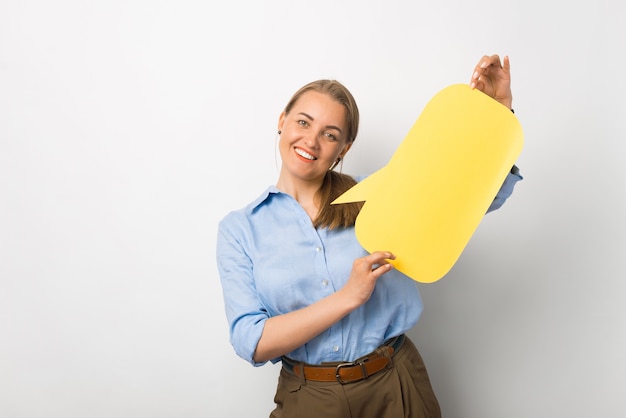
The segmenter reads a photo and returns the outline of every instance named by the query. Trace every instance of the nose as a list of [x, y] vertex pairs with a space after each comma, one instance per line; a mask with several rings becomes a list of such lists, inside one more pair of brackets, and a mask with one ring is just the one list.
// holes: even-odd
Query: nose
[[306, 146], [312, 148], [310, 149], [315, 149], [318, 147], [321, 134], [312, 132], [311, 133], [307, 133], [307, 134], [304, 138], [304, 142]]

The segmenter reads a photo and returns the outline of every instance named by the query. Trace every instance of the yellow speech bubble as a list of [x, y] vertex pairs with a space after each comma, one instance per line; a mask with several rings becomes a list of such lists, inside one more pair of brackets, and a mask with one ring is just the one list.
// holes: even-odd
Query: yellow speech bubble
[[492, 202], [523, 147], [523, 132], [518, 120], [511, 111], [483, 93], [463, 84], [456, 84], [443, 89], [430, 100], [386, 166], [366, 178], [337, 198], [332, 204], [365, 201], [355, 223], [356, 236], [362, 246], [369, 252], [381, 250], [390, 251], [397, 257], [391, 262], [397, 269], [418, 282], [430, 283], [438, 280], [448, 273], [461, 254]]

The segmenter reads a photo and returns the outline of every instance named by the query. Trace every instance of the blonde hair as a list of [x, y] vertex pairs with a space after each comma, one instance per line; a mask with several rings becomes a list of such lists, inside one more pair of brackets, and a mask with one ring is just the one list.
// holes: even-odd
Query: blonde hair
[[[353, 226], [357, 216], [364, 202], [333, 205], [329, 204], [357, 182], [350, 176], [330, 170], [326, 174], [322, 184], [316, 196], [319, 200], [320, 210], [313, 223], [316, 228], [323, 227], [330, 229]], [[338, 81], [324, 79], [310, 82], [299, 89], [288, 102], [284, 110], [285, 114], [289, 114], [294, 105], [303, 94], [310, 91], [326, 94], [344, 106], [346, 113], [346, 121], [347, 130], [346, 135], [347, 143], [353, 143], [357, 136], [359, 124], [359, 111], [355, 99], [347, 88]]]

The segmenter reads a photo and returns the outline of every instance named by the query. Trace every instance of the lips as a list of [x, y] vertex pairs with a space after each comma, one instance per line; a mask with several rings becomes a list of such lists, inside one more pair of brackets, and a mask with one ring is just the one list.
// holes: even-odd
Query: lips
[[316, 157], [300, 148], [295, 148], [295, 152], [298, 156], [307, 161], [313, 161], [318, 159]]

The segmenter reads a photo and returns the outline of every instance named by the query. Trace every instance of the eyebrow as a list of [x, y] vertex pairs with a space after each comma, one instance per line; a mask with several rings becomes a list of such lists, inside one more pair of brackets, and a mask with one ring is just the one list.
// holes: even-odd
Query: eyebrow
[[[336, 130], [340, 133], [342, 134], [343, 133], [341, 129], [339, 127], [332, 125], [327, 125], [326, 128], [328, 129], [332, 129]], [[308, 114], [304, 112], [299, 112], [298, 114], [304, 116], [310, 120], [312, 121], [316, 120], [313, 117]]]

